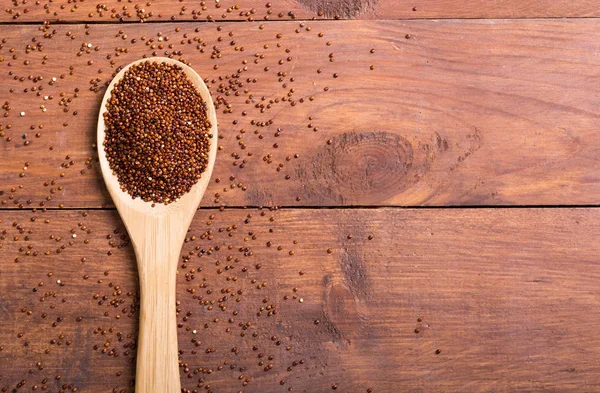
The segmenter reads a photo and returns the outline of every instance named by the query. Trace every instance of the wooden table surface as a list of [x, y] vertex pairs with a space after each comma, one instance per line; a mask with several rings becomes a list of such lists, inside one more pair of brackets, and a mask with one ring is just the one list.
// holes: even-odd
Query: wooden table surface
[[600, 392], [600, 209], [600, 3], [595, 0], [383, 0], [179, 1], [3, 0], [0, 9], [0, 309], [0, 392], [133, 392], [138, 310], [136, 260], [124, 229], [104, 187], [96, 160], [95, 131], [101, 97], [119, 67], [144, 56], [170, 56], [190, 63], [207, 81], [218, 107], [221, 148], [212, 182], [184, 243], [178, 277], [178, 324], [182, 384], [185, 392], [576, 392]]

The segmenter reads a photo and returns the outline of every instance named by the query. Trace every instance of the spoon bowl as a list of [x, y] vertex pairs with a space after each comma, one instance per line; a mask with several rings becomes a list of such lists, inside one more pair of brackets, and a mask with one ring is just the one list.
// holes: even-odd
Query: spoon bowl
[[[133, 62], [122, 69], [113, 79], [104, 95], [101, 106], [97, 129], [97, 143], [100, 166], [107, 188], [128, 232], [136, 255], [140, 285], [140, 321], [137, 345], [136, 393], [181, 393], [179, 373], [176, 319], [176, 275], [179, 255], [189, 226], [205, 192], [211, 177], [216, 157], [218, 134], [216, 113], [210, 92], [201, 77], [190, 67], [176, 60], [160, 57], [152, 57]], [[146, 202], [139, 198], [134, 199], [126, 192], [122, 190], [117, 177], [110, 168], [104, 148], [104, 143], [106, 127], [103, 115], [106, 111], [106, 103], [110, 99], [113, 88], [119, 82], [130, 67], [145, 62], [175, 64], [181, 67], [207, 105], [207, 116], [211, 124], [211, 140], [207, 166], [201, 177], [191, 189], [177, 200], [167, 205], [156, 203]]]

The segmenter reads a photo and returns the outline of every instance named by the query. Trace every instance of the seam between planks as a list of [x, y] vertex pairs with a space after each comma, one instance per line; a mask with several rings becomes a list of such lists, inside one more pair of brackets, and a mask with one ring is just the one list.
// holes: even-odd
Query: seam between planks
[[[499, 18], [446, 18], [442, 17], [420, 18], [370, 19], [320, 19], [304, 18], [273, 20], [255, 20], [251, 22], [243, 19], [214, 21], [186, 19], [182, 20], [154, 20], [141, 22], [132, 20], [119, 22], [107, 21], [87, 21], [83, 20], [71, 21], [54, 21], [49, 19], [51, 25], [75, 25], [84, 24], [93, 25], [156, 24], [173, 24], [184, 23], [207, 24], [246, 23], [262, 24], [266, 23], [299, 22], [332, 22], [339, 23], [360, 21], [365, 22], [390, 21], [489, 21], [542, 21], [546, 20], [550, 21], [563, 20], [581, 20], [600, 19], [600, 15], [596, 16], [568, 17], [519, 17], [509, 18], [505, 17]], [[19, 22], [5, 21], [0, 21], [0, 26], [6, 26], [11, 25], [15, 26], [38, 25], [45, 22], [47, 20], [40, 20], [36, 21], [23, 21]]]
[[[483, 209], [595, 209], [600, 208], [600, 205], [491, 205], [463, 206], [459, 205], [443, 206], [378, 206], [363, 205], [341, 206], [287, 206], [275, 206], [279, 209], [294, 210], [358, 210], [392, 209], [415, 210], [457, 210], [462, 209], [466, 210]], [[63, 208], [49, 207], [45, 211], [117, 211], [114, 207], [109, 208], [93, 207], [68, 207]], [[261, 207], [266, 209], [272, 206], [247, 205], [249, 206], [227, 206], [225, 210], [240, 210], [257, 209]], [[33, 208], [0, 208], [0, 212], [18, 212], [20, 211], [31, 212]], [[198, 210], [219, 210], [221, 207], [199, 207]], [[36, 209], [41, 212], [41, 207]]]

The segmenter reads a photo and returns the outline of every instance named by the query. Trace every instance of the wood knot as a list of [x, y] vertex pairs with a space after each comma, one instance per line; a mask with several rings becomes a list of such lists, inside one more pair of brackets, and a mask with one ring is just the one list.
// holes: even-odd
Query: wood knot
[[380, 203], [404, 191], [418, 182], [429, 169], [430, 160], [415, 159], [415, 153], [412, 145], [406, 138], [387, 132], [348, 132], [331, 139], [331, 143], [317, 150], [315, 154], [297, 169], [297, 175], [304, 182], [306, 193], [324, 199], [324, 203], [357, 204], [371, 204]]
[[298, 0], [298, 3], [302, 6], [312, 11], [323, 15], [330, 18], [335, 17], [347, 18], [354, 17], [365, 12], [373, 10], [377, 4], [379, 0]]
[[329, 276], [325, 276], [323, 305], [324, 307], [321, 317], [321, 325], [334, 342], [346, 345], [351, 343], [346, 335], [351, 332], [343, 332], [341, 328], [348, 325], [348, 321], [355, 321], [360, 322], [357, 315], [355, 299], [346, 286], [341, 283], [335, 281]]

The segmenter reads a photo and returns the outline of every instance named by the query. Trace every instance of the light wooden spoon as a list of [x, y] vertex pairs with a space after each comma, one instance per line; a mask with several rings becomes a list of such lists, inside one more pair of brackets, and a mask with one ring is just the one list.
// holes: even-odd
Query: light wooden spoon
[[[176, 320], [176, 274], [179, 256], [186, 233], [209, 182], [216, 158], [218, 139], [216, 113], [210, 93], [202, 79], [193, 69], [182, 63], [168, 58], [155, 57], [136, 61], [128, 65], [115, 76], [104, 95], [100, 111], [97, 130], [97, 144], [101, 169], [108, 190], [126, 227], [135, 251], [139, 275], [141, 304], [137, 350], [136, 393], [181, 393], [178, 359], [178, 350]], [[211, 131], [213, 136], [211, 141], [208, 165], [200, 180], [190, 190], [177, 201], [167, 205], [161, 204], [151, 207], [151, 203], [138, 198], [134, 199], [121, 189], [116, 176], [109, 167], [104, 148], [105, 126], [103, 115], [106, 111], [106, 103], [114, 86], [131, 66], [148, 61], [164, 62], [181, 66], [207, 104], [207, 114], [212, 126]]]

